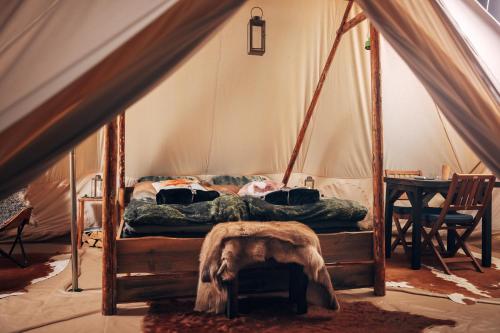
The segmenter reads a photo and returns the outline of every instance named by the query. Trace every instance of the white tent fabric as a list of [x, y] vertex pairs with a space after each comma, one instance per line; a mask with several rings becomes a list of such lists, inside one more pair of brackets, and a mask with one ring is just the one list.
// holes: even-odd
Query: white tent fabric
[[[111, 1], [74, 1], [43, 0], [32, 3], [19, 1], [19, 6], [0, 32], [1, 57], [0, 104], [1, 116], [0, 131], [5, 129], [28, 114], [42, 103], [63, 89], [75, 79], [83, 74], [138, 32], [142, 30], [176, 1], [151, 0], [142, 3], [131, 0], [126, 0], [119, 3]], [[105, 23], [107, 29], [102, 29]], [[49, 54], [46, 50], [53, 50]]]
[[104, 124], [166, 76], [216, 29], [244, 0], [223, 0], [215, 2], [204, 0], [154, 0], [145, 4], [135, 1], [54, 1], [41, 8], [29, 1], [23, 1], [4, 23], [6, 33], [0, 41], [0, 63], [6, 63], [0, 69], [0, 89], [1, 93], [0, 116], [0, 196], [4, 196], [35, 176], [59, 156]]
[[[471, 5], [480, 6], [470, 0], [470, 5], [455, 6], [451, 12], [447, 11], [443, 1], [398, 1], [384, 2], [360, 0], [358, 2], [367, 15], [418, 77], [446, 117], [464, 140], [496, 175], [500, 175], [500, 92], [490, 76], [498, 76], [484, 69], [479, 60], [479, 56], [489, 50], [497, 54], [500, 52], [500, 27], [489, 24], [477, 25], [477, 29], [483, 29], [490, 38], [491, 47], [482, 48], [478, 54], [463, 36], [463, 33], [450, 17], [453, 12], [465, 13], [475, 18], [472, 20], [482, 20], [476, 11], [470, 10]], [[483, 62], [490, 60], [488, 56]]]
[[[126, 174], [131, 180], [144, 175], [255, 174], [266, 174], [277, 180], [281, 179], [302, 121], [346, 5], [345, 0], [288, 1], [286, 7], [278, 0], [259, 1], [249, 0], [225, 24], [214, 36], [172, 75], [126, 111]], [[326, 194], [357, 200], [371, 208], [370, 94], [369, 53], [363, 49], [368, 33], [368, 22], [365, 21], [347, 33], [342, 39], [296, 164], [290, 185], [301, 184], [306, 175], [313, 175]], [[392, 47], [382, 38], [381, 52], [384, 143], [384, 168], [422, 169], [426, 175], [439, 175], [442, 164], [448, 164], [455, 172], [470, 172], [479, 160], [441, 113], [425, 88]], [[246, 30], [252, 6], [262, 6], [267, 24], [266, 54], [261, 57], [246, 55]], [[38, 185], [57, 174], [64, 181], [67, 164], [64, 160], [36, 181]], [[93, 152], [77, 153], [77, 161], [93, 156], [101, 156], [100, 147]], [[495, 228], [500, 230], [500, 200], [495, 200]], [[46, 220], [38, 219], [40, 225], [57, 223], [49, 220], [51, 215], [44, 211]], [[99, 166], [97, 162], [87, 168], [88, 172], [98, 172]], [[42, 187], [32, 187], [33, 199]], [[498, 64], [498, 59], [491, 57], [489, 61]], [[69, 206], [60, 205], [65, 208], [69, 218]], [[361, 10], [355, 6], [354, 15]], [[47, 189], [57, 186], [55, 181]]]

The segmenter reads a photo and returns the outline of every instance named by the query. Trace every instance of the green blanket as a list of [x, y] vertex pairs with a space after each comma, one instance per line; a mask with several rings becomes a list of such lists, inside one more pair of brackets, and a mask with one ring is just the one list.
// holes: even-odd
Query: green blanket
[[153, 199], [132, 200], [126, 208], [124, 216], [125, 223], [124, 236], [147, 235], [166, 233], [182, 234], [186, 233], [205, 234], [210, 230], [213, 225], [218, 223], [243, 220], [248, 221], [298, 221], [310, 225], [319, 225], [323, 227], [327, 225], [357, 227], [356, 222], [361, 221], [366, 216], [367, 208], [354, 201], [334, 198], [321, 200], [317, 203], [295, 206], [274, 205], [257, 198], [249, 197], [241, 197], [234, 195], [223, 195], [212, 201], [194, 203], [189, 205], [157, 205]]

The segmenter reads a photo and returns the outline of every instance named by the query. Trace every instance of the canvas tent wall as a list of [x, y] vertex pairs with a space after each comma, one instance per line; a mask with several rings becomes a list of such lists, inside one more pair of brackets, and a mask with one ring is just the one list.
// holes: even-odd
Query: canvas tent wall
[[[325, 1], [291, 1], [284, 7], [280, 1], [248, 1], [224, 26], [221, 30], [167, 80], [127, 110], [127, 176], [134, 177], [149, 174], [263, 173], [273, 175], [277, 179], [284, 170], [300, 125], [345, 6], [345, 0]], [[325, 178], [330, 193], [359, 200], [371, 207], [370, 139], [368, 53], [362, 48], [368, 33], [366, 21], [345, 35], [334, 62], [294, 171]], [[422, 168], [426, 174], [437, 174], [442, 163], [450, 164], [455, 171], [469, 172], [478, 160], [440, 113], [423, 86], [386, 41], [382, 39], [382, 73], [385, 145], [385, 168]], [[264, 57], [246, 56], [246, 26], [251, 6], [262, 5], [268, 25], [268, 49]], [[487, 43], [476, 44], [484, 47], [481, 55], [491, 70], [499, 60], [483, 55], [496, 53], [499, 43], [495, 43], [495, 27], [484, 27], [479, 31], [469, 31], [468, 38], [473, 41], [476, 36], [490, 36]], [[89, 149], [77, 153], [77, 162], [100, 157], [98, 137]], [[62, 161], [46, 175], [38, 179], [38, 184], [58, 173], [63, 181], [67, 163]], [[85, 7], [86, 16], [112, 10], [101, 4], [78, 4]], [[57, 1], [38, 2], [39, 13], [65, 7], [56, 7]], [[19, 87], [23, 87], [23, 74], [13, 75], [23, 68], [14, 66], [4, 78], [17, 78]], [[45, 63], [31, 62], [29, 69], [43, 72]], [[61, 203], [62, 210], [58, 216], [69, 215], [69, 206]], [[3, 30], [2, 46], [13, 35]], [[52, 194], [57, 182], [40, 190]], [[137, 9], [134, 3], [122, 2], [119, 6], [129, 6], [130, 11]], [[48, 223], [53, 215], [47, 211], [46, 218], [41, 219], [40, 224]], [[484, 22], [481, 12], [471, 12], [475, 19]], [[150, 2], [151, 8], [160, 8], [165, 2]], [[100, 165], [97, 160], [87, 171], [97, 171]], [[120, 18], [126, 21], [129, 11], [121, 11]], [[40, 201], [39, 210], [49, 209]], [[81, 37], [77, 42], [84, 49]], [[420, 6], [417, 0], [412, 6]]]

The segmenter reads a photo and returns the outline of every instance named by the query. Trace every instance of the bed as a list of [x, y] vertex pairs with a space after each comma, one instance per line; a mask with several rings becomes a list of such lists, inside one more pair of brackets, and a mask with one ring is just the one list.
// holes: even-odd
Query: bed
[[[366, 216], [367, 208], [353, 201], [334, 198], [324, 199], [314, 204], [295, 206], [272, 205], [260, 199], [251, 197], [242, 197], [229, 193], [223, 193], [220, 197], [212, 201], [195, 203], [190, 205], [157, 205], [152, 197], [141, 194], [127, 198], [116, 241], [116, 303], [152, 300], [167, 297], [186, 297], [195, 295], [198, 276], [198, 257], [205, 234], [216, 224], [239, 220], [250, 221], [297, 221], [307, 224], [318, 234], [324, 257], [336, 288], [341, 289], [373, 286], [373, 236], [371, 231], [362, 231], [357, 224]], [[270, 276], [261, 276], [249, 279], [253, 282], [243, 288], [253, 292], [275, 290], [280, 290], [287, 287], [287, 276], [275, 276], [281, 272], [269, 272]], [[233, 177], [217, 177], [213, 185], [240, 186], [252, 178]], [[141, 181], [155, 181], [159, 178], [145, 177]], [[127, 193], [131, 194], [134, 189], [128, 188]]]

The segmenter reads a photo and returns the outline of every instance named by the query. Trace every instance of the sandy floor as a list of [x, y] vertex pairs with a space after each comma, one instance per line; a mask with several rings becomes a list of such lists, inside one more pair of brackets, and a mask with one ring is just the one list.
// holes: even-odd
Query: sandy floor
[[[100, 314], [100, 304], [101, 300], [100, 281], [101, 253], [99, 249], [91, 248], [84, 248], [81, 258], [82, 273], [80, 277], [80, 286], [85, 291], [78, 293], [70, 293], [63, 290], [71, 282], [71, 274], [70, 267], [57, 276], [29, 287], [29, 293], [0, 300], [0, 332], [32, 331], [41, 332], [138, 332], [142, 330], [143, 320], [149, 308], [146, 303], [137, 303], [119, 306], [119, 315], [110, 317], [105, 317]], [[388, 310], [405, 311], [439, 319], [450, 319], [457, 322], [456, 327], [434, 327], [426, 331], [432, 332], [500, 332], [500, 306], [483, 304], [467, 305], [460, 305], [449, 300], [408, 294], [389, 290], [386, 297], [373, 297], [370, 289], [361, 289], [341, 292], [341, 299], [345, 301], [368, 301], [381, 308]], [[37, 252], [54, 251], [54, 245], [48, 244], [41, 244], [36, 246]], [[58, 250], [65, 246], [58, 244]]]

